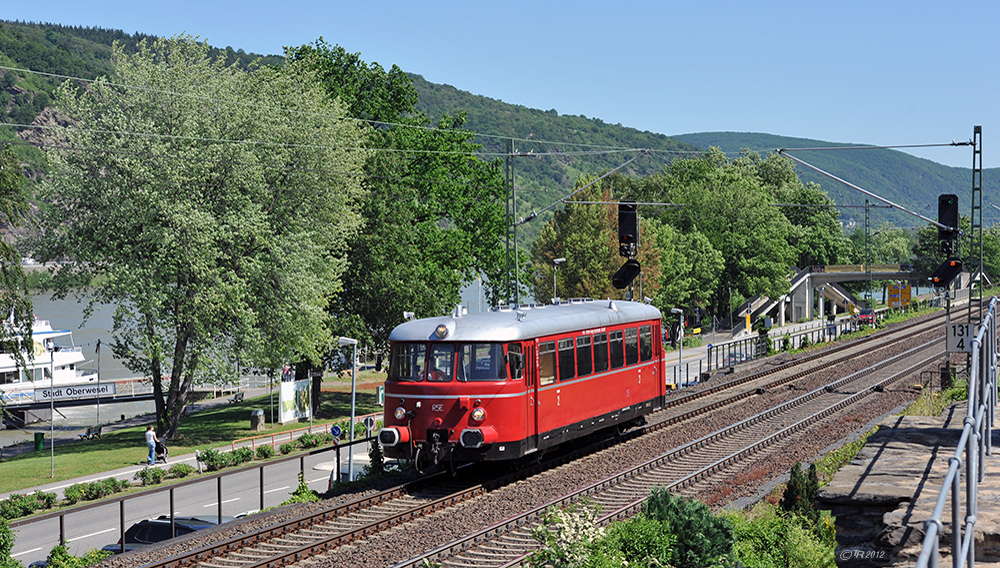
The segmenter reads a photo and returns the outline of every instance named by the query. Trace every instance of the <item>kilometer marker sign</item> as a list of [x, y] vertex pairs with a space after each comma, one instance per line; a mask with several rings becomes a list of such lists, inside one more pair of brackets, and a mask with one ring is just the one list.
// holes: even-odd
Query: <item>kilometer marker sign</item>
[[946, 351], [949, 353], [972, 353], [972, 326], [968, 323], [950, 323], [946, 324], [947, 330], [947, 344]]

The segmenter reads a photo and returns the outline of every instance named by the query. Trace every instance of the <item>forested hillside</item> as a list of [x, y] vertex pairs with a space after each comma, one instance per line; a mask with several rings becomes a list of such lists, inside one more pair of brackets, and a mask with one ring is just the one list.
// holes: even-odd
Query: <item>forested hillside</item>
[[[568, 194], [580, 176], [594, 176], [623, 164], [644, 149], [650, 150], [623, 169], [624, 174], [647, 175], [661, 172], [674, 158], [690, 156], [713, 145], [731, 155], [747, 147], [765, 153], [781, 147], [835, 146], [835, 143], [754, 133], [716, 132], [669, 136], [606, 123], [599, 119], [559, 114], [556, 109], [544, 110], [533, 109], [462, 91], [452, 86], [431, 83], [411, 72], [419, 97], [417, 108], [435, 121], [442, 115], [465, 114], [464, 127], [479, 133], [475, 139], [487, 153], [505, 153], [511, 143], [518, 157], [513, 160], [519, 217], [526, 217]], [[147, 35], [108, 29], [0, 21], [0, 66], [32, 69], [54, 75], [50, 76], [0, 69], [0, 121], [13, 126], [50, 121], [43, 111], [50, 103], [52, 89], [66, 76], [92, 78], [108, 72], [111, 42], [120, 41], [129, 53]], [[938, 193], [953, 193], [968, 196], [972, 172], [967, 168], [952, 168], [892, 150], [855, 150], [839, 152], [800, 152], [795, 155], [842, 178], [933, 218]], [[840, 205], [864, 205], [864, 195], [804, 168], [796, 168], [803, 180], [816, 182]], [[229, 47], [212, 51], [244, 66], [257, 59], [266, 65], [281, 63], [281, 55], [260, 56]], [[918, 219], [878, 208], [871, 213], [876, 221], [888, 220], [903, 228], [921, 225]], [[21, 144], [16, 150], [34, 171], [44, 171], [42, 154], [32, 147]], [[0, 141], [22, 141], [28, 129], [15, 126], [0, 129]], [[863, 209], [842, 208], [841, 215], [847, 225], [864, 219]], [[543, 216], [520, 229], [530, 240], [536, 235]], [[983, 176], [987, 191], [994, 176], [990, 172]], [[964, 212], [968, 199], [962, 199]]]

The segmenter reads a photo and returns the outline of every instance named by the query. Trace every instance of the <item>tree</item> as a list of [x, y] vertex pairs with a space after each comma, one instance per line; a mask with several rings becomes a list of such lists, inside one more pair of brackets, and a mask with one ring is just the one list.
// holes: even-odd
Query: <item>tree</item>
[[[0, 314], [3, 324], [0, 334], [0, 351], [13, 354], [22, 368], [26, 362], [25, 356], [33, 357], [33, 350], [22, 350], [22, 344], [30, 345], [33, 319], [32, 301], [21, 262], [21, 256], [15, 246], [0, 238]], [[23, 223], [28, 209], [28, 202], [24, 187], [24, 176], [20, 161], [7, 144], [0, 151], [0, 225], [10, 227]], [[0, 412], [5, 405], [5, 401], [0, 397]]]
[[[600, 201], [604, 204], [583, 204], [567, 203], [563, 210], [556, 212], [551, 220], [544, 225], [531, 250], [532, 260], [535, 275], [532, 281], [532, 291], [537, 302], [551, 297], [554, 267], [553, 259], [562, 257], [568, 260], [558, 268], [558, 292], [562, 297], [625, 298], [625, 291], [612, 287], [611, 278], [625, 260], [619, 255], [617, 207], [614, 202], [618, 199], [602, 181], [576, 194], [575, 199], [581, 201]], [[636, 257], [642, 267], [641, 283], [638, 279], [634, 282], [637, 295], [653, 296], [660, 287], [660, 259], [656, 251], [656, 230], [646, 219], [640, 219], [640, 247]], [[577, 182], [577, 189], [590, 180], [584, 178]]]
[[461, 286], [484, 274], [492, 301], [499, 297], [505, 266], [501, 241], [505, 232], [503, 179], [499, 160], [483, 161], [475, 155], [480, 146], [472, 143], [473, 133], [462, 129], [465, 115], [443, 116], [434, 124], [413, 109], [418, 96], [410, 78], [394, 65], [388, 72], [376, 63], [369, 64], [338, 46], [331, 47], [320, 38], [315, 44], [289, 49], [289, 58], [316, 72], [329, 96], [343, 99], [350, 107], [351, 116], [363, 120], [358, 127], [367, 132], [372, 153], [365, 165], [367, 196], [361, 207], [365, 227], [350, 242], [349, 264], [342, 291], [333, 307], [338, 330], [380, 350], [386, 346], [391, 329], [403, 321], [403, 311], [411, 311], [421, 317], [440, 314], [457, 303]]
[[660, 264], [662, 268], [659, 291], [653, 296], [653, 304], [665, 312], [674, 307], [682, 308], [686, 313], [690, 313], [696, 308], [705, 308], [709, 305], [712, 295], [717, 288], [720, 275], [725, 265], [724, 259], [721, 253], [713, 248], [707, 238], [699, 232], [681, 233], [668, 224], [651, 223], [656, 233], [656, 249], [660, 256]]
[[361, 224], [355, 205], [363, 196], [360, 181], [363, 134], [342, 118], [345, 107], [327, 99], [308, 70], [293, 62], [281, 71], [269, 68], [245, 71], [208, 56], [208, 46], [185, 36], [140, 43], [137, 53], [127, 55], [119, 44], [113, 48], [114, 77], [97, 80], [83, 89], [68, 81], [57, 92], [57, 106], [79, 126], [65, 129], [65, 146], [49, 152], [54, 174], [48, 184], [40, 258], [67, 260], [56, 276], [59, 293], [68, 293], [79, 278], [93, 283], [93, 301], [116, 304], [112, 351], [133, 371], [152, 378], [159, 435], [174, 437], [193, 381], [220, 379], [235, 359], [270, 370], [293, 358], [318, 360], [330, 345], [329, 297], [338, 291], [347, 241]]

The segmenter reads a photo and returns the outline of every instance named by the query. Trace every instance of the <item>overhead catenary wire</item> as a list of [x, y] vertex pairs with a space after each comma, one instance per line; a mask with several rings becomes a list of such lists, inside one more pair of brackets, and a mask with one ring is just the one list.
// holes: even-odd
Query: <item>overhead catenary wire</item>
[[575, 190], [538, 211], [533, 211], [528, 217], [514, 223], [514, 226], [519, 226], [524, 224], [535, 218], [541, 213], [553, 208], [562, 203], [574, 195], [593, 185], [625, 167], [633, 162], [641, 156], [650, 154], [647, 150], [643, 150], [627, 161], [620, 165], [608, 171], [597, 178]]
[[891, 201], [861, 187], [851, 183], [788, 153], [791, 150], [785, 149], [777, 149], [777, 153], [788, 157], [797, 163], [831, 179], [845, 185], [885, 204], [928, 222], [937, 227], [942, 229], [954, 231], [964, 235], [957, 227], [950, 227], [909, 209], [901, 206]]

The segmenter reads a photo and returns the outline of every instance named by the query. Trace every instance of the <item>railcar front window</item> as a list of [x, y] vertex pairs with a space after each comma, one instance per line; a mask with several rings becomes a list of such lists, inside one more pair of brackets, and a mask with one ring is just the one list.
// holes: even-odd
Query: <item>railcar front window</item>
[[427, 380], [437, 382], [447, 382], [452, 380], [454, 372], [455, 354], [455, 346], [452, 344], [434, 344], [431, 348], [428, 360], [428, 365]]
[[392, 349], [389, 376], [390, 380], [415, 382], [423, 380], [423, 373], [426, 360], [426, 345], [421, 343], [395, 343]]
[[460, 381], [501, 381], [506, 380], [507, 376], [502, 344], [498, 343], [468, 343], [461, 345], [459, 358], [458, 377]]

